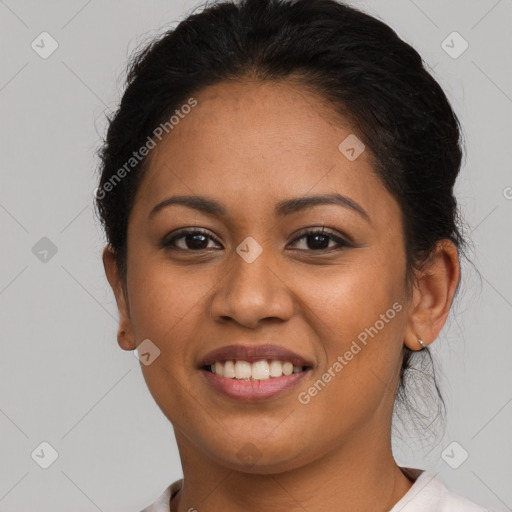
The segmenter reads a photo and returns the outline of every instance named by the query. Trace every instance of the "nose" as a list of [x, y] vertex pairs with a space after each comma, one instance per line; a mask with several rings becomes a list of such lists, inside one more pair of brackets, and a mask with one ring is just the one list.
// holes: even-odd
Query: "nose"
[[233, 321], [244, 327], [254, 329], [264, 320], [277, 319], [281, 321], [286, 321], [292, 317], [294, 308], [293, 293], [287, 284], [281, 268], [276, 264], [269, 249], [264, 249], [262, 253], [253, 261], [249, 263], [237, 253], [233, 254], [233, 261], [227, 271], [227, 275], [223, 276], [210, 304], [210, 314], [215, 321], [222, 322]]

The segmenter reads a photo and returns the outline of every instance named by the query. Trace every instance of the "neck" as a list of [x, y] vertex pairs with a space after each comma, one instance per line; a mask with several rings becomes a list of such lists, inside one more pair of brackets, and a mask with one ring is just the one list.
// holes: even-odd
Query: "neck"
[[389, 436], [361, 434], [349, 442], [345, 442], [322, 457], [292, 469], [265, 468], [264, 472], [246, 472], [226, 467], [205, 456], [192, 445], [189, 440], [176, 430], [175, 432], [183, 467], [184, 485], [173, 501], [173, 511], [182, 512], [193, 510], [215, 512], [229, 510], [233, 512], [255, 512], [268, 509], [273, 510], [303, 511], [348, 510], [352, 512], [375, 511], [389, 511], [410, 488], [412, 483], [400, 470], [393, 458]]

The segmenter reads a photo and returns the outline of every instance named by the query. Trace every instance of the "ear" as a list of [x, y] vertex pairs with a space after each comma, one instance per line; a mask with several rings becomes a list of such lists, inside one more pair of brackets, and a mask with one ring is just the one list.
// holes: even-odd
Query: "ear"
[[125, 287], [120, 277], [114, 250], [110, 244], [103, 249], [103, 262], [106, 275], [110, 285], [114, 293], [119, 313], [119, 324], [117, 338], [119, 346], [125, 350], [134, 350], [136, 347], [134, 332], [130, 316], [129, 305]]
[[404, 342], [407, 347], [412, 350], [420, 350], [423, 346], [417, 341], [419, 337], [425, 346], [431, 343], [437, 338], [447, 319], [455, 292], [459, 283], [460, 275], [460, 268], [457, 249], [454, 243], [449, 240], [441, 240], [437, 244], [432, 255], [424, 267], [418, 273], [415, 284], [412, 298], [410, 314]]

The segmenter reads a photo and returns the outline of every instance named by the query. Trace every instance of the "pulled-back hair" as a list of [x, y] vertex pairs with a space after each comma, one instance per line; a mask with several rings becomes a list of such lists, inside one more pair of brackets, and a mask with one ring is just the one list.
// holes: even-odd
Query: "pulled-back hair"
[[[449, 238], [461, 250], [464, 244], [459, 228], [457, 204], [453, 194], [453, 187], [461, 165], [462, 152], [459, 122], [440, 86], [427, 70], [419, 54], [382, 21], [336, 0], [229, 0], [214, 3], [191, 15], [134, 56], [128, 70], [126, 87], [119, 108], [110, 119], [106, 139], [100, 150], [102, 171], [95, 203], [108, 240], [114, 250], [121, 277], [126, 278], [127, 227], [136, 192], [146, 169], [147, 158], [142, 159], [114, 183], [112, 179], [138, 149], [153, 136], [155, 128], [164, 123], [194, 95], [208, 86], [231, 80], [290, 81], [313, 91], [331, 105], [333, 110], [346, 118], [352, 129], [368, 148], [374, 170], [401, 207], [407, 262], [407, 280], [427, 261], [438, 241]], [[432, 358], [429, 351], [414, 352], [404, 347], [397, 401], [404, 403], [407, 377], [414, 374], [415, 360], [419, 368]], [[441, 402], [434, 375], [429, 371]]]

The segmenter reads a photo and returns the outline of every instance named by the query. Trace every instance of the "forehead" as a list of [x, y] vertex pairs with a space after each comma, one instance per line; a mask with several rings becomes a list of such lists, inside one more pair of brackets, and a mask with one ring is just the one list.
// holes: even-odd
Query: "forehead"
[[356, 201], [364, 204], [370, 215], [390, 201], [390, 196], [373, 170], [369, 150], [365, 149], [355, 160], [348, 159], [339, 147], [347, 138], [356, 136], [354, 127], [334, 111], [333, 107], [320, 97], [304, 87], [288, 82], [270, 83], [244, 82], [224, 82], [204, 89], [193, 96], [198, 105], [181, 118], [171, 131], [149, 155], [148, 169], [138, 192], [137, 206], [146, 210], [170, 194], [206, 194], [227, 203], [234, 202], [250, 211], [285, 197], [297, 197], [312, 193], [338, 192], [349, 196]]

